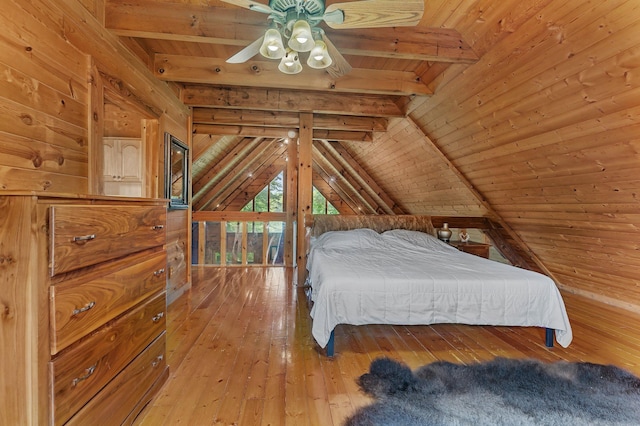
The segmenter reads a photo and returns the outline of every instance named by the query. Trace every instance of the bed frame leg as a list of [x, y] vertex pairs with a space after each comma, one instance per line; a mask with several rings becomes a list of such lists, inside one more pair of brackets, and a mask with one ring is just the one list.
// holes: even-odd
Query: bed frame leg
[[553, 340], [554, 330], [549, 328], [546, 328], [545, 339], [545, 345], [550, 348], [553, 347]]
[[335, 332], [335, 331], [335, 329], [331, 331], [330, 337], [326, 347], [326, 355], [329, 357], [333, 357], [334, 355]]

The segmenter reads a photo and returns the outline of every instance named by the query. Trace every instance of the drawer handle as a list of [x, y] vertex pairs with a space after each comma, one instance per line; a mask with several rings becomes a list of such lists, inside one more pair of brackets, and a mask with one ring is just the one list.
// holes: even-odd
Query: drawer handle
[[83, 307], [78, 309], [79, 308], [74, 309], [72, 313], [72, 316], [75, 316], [79, 314], [87, 311], [93, 308], [96, 304], [96, 302], [94, 301], [92, 301], [88, 303]]
[[77, 236], [73, 237], [72, 242], [74, 242], [78, 244], [83, 244], [87, 242], [96, 238], [96, 235], [94, 234], [89, 234], [91, 235]]
[[163, 267], [162, 269], [160, 269], [154, 272], [153, 273], [154, 276], [158, 277], [163, 274], [164, 274], [165, 270]]
[[151, 228], [154, 230], [159, 230], [164, 229], [164, 225], [155, 225]]
[[161, 312], [152, 317], [152, 321], [155, 323], [156, 323], [161, 320], [164, 316], [164, 312]]
[[76, 387], [79, 383], [89, 378], [94, 372], [97, 366], [97, 363], [85, 370], [85, 375], [82, 376], [77, 378], [73, 379], [72, 383], [72, 387]]
[[159, 355], [152, 363], [152, 367], [157, 367], [163, 359], [163, 355]]

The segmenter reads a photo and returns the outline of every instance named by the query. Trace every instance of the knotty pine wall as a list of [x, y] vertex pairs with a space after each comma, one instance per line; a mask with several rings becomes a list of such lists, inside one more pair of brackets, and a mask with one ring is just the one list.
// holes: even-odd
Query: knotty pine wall
[[[372, 145], [348, 147], [373, 177], [412, 214], [466, 211], [482, 214], [477, 201], [485, 200], [493, 211], [509, 225], [546, 267], [562, 289], [635, 311], [640, 311], [640, 99], [640, 4], [637, 0], [594, 2], [575, 0], [552, 0], [529, 2], [478, 1], [459, 6], [455, 15], [447, 14], [446, 0], [427, 1], [425, 15], [431, 26], [456, 27], [482, 59], [462, 71], [453, 64], [441, 81], [434, 82], [435, 94], [412, 111], [409, 120], [397, 122], [387, 135], [378, 137]], [[416, 125], [478, 193], [480, 198], [466, 197], [448, 171], [435, 163], [436, 154], [412, 136]]]
[[[157, 81], [144, 65], [101, 25], [102, 0], [36, 0], [30, 1], [4, 0], [0, 14], [0, 25], [3, 29], [0, 39], [0, 192], [33, 191], [76, 194], [100, 194], [96, 174], [100, 169], [102, 136], [141, 136], [140, 120], [144, 118], [158, 121], [156, 125], [141, 131], [150, 133], [157, 142], [147, 149], [148, 160], [154, 164], [146, 169], [149, 197], [163, 197], [164, 132], [168, 131], [190, 144], [188, 124], [189, 111], [164, 82]], [[167, 266], [174, 272], [169, 289], [178, 289], [189, 282], [189, 267], [184, 267], [190, 220], [183, 212], [169, 212], [170, 237], [168, 251], [177, 264]], [[104, 87], [124, 100], [124, 104], [132, 107], [134, 112], [122, 112], [107, 101], [105, 106]], [[138, 131], [130, 129], [138, 122]]]

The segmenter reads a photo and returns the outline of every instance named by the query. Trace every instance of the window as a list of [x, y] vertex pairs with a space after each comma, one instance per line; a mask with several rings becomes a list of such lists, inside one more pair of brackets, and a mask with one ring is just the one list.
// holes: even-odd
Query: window
[[313, 197], [312, 214], [339, 214], [336, 208], [324, 197], [320, 191], [313, 187]]
[[[249, 202], [243, 207], [241, 211], [248, 212], [283, 212], [283, 200], [284, 196], [283, 189], [283, 173], [280, 173], [277, 177]], [[313, 187], [312, 214], [339, 214], [339, 211], [324, 197], [320, 191]]]
[[283, 201], [284, 197], [283, 184], [283, 174], [282, 172], [272, 180], [265, 188], [243, 207], [241, 211], [248, 212], [283, 212]]

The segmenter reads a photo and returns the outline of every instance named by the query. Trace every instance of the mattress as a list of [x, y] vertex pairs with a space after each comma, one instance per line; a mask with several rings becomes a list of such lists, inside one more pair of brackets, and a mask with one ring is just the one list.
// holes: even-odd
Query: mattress
[[411, 325], [446, 323], [504, 326], [537, 326], [555, 330], [556, 341], [565, 348], [572, 342], [572, 331], [561, 294], [553, 281], [545, 275], [462, 252], [430, 235], [414, 231], [394, 230], [379, 234], [369, 228], [349, 231], [332, 231], [312, 239], [307, 266], [313, 304], [311, 311], [313, 337], [321, 347], [325, 347], [335, 326], [339, 324], [363, 325], [376, 324]]

